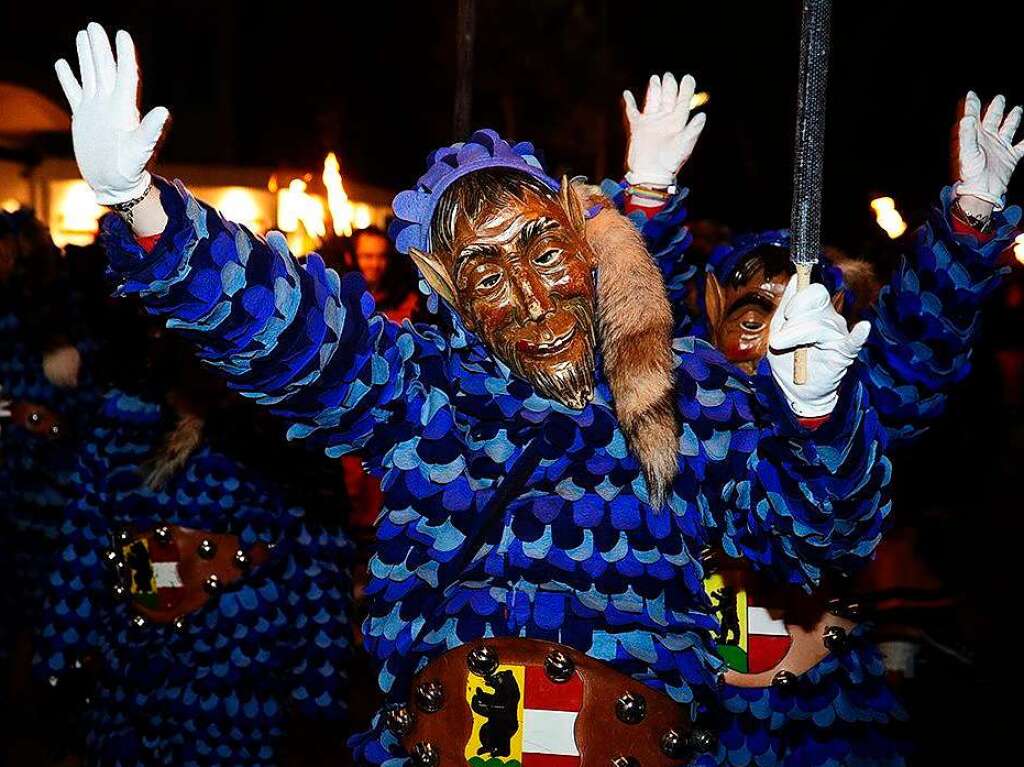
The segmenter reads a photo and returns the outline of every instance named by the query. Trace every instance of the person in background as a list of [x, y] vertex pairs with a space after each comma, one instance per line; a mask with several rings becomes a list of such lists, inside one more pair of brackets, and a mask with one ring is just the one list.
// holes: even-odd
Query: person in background
[[409, 259], [397, 257], [392, 243], [384, 231], [376, 227], [369, 227], [354, 232], [351, 239], [351, 247], [354, 266], [363, 276], [379, 310], [390, 319], [398, 323], [414, 317], [419, 305], [419, 297], [415, 272]]
[[[85, 763], [100, 765], [285, 765], [285, 736], [289, 725], [303, 727], [303, 737], [289, 739], [290, 751], [310, 749], [312, 740], [326, 752], [342, 748], [351, 647], [349, 562], [352, 548], [341, 524], [342, 513], [316, 467], [327, 462], [299, 447], [284, 444], [262, 410], [234, 395], [196, 363], [184, 344], [122, 302], [115, 317], [101, 324], [111, 330], [102, 376], [107, 382], [97, 418], [81, 441], [72, 478], [74, 500], [67, 507], [50, 571], [37, 642], [35, 673], [55, 688], [64, 688], [70, 676], [86, 695], [82, 709]], [[74, 676], [83, 669], [89, 684]]]
[[[354, 231], [350, 239], [347, 255], [348, 271], [358, 271], [362, 275], [379, 311], [398, 324], [416, 317], [420, 305], [415, 272], [409, 259], [396, 257], [394, 247], [384, 231], [375, 226]], [[370, 535], [382, 505], [382, 495], [379, 481], [363, 470], [361, 457], [356, 454], [342, 457], [343, 472], [351, 506], [351, 523], [356, 534]]]
[[[4, 708], [1, 727], [12, 729], [6, 738], [0, 733], [0, 749], [7, 749], [14, 741], [44, 733], [42, 722], [57, 719], [62, 700], [31, 684], [29, 670], [31, 655], [31, 627], [40, 615], [52, 557], [69, 494], [77, 435], [94, 412], [96, 395], [82, 360], [90, 345], [89, 335], [75, 321], [77, 306], [69, 291], [66, 264], [44, 225], [25, 207], [13, 213], [0, 211], [0, 421], [0, 563], [0, 707]], [[64, 745], [50, 733], [45, 736], [51, 755], [56, 755]]]
[[[358, 271], [362, 275], [379, 311], [395, 323], [419, 319], [420, 301], [415, 271], [409, 259], [398, 256], [391, 241], [383, 230], [373, 226], [354, 232], [348, 240], [344, 253], [346, 271]], [[350, 528], [358, 546], [353, 565], [353, 582], [356, 614], [361, 618], [366, 616], [365, 588], [368, 578], [368, 562], [374, 535], [374, 527], [383, 504], [380, 480], [365, 472], [361, 454], [350, 454], [341, 457], [344, 481], [350, 505]], [[377, 703], [374, 695], [367, 695], [353, 702], [353, 721], [360, 717], [368, 719], [372, 709], [360, 705]], [[376, 689], [375, 680], [368, 676], [363, 680], [365, 689]], [[368, 674], [368, 668], [354, 670], [355, 675]], [[358, 643], [361, 639], [358, 620], [355, 627]]]
[[[1023, 113], [1019, 106], [1006, 112], [1005, 98], [997, 95], [983, 114], [977, 94], [968, 93], [952, 155], [958, 159], [959, 183], [942, 191], [931, 215], [884, 286], [864, 263], [825, 252], [812, 278], [828, 287], [837, 313], [846, 305], [854, 321], [869, 318], [872, 330], [858, 358], [866, 369], [865, 384], [885, 431], [887, 446], [901, 446], [916, 441], [942, 415], [951, 392], [968, 375], [973, 347], [978, 342], [981, 311], [1008, 272], [1000, 258], [1019, 232], [1020, 209], [1004, 207], [1008, 181], [1024, 152], [1024, 143], [1012, 144]], [[827, 651], [796, 668], [782, 663], [760, 675], [725, 654], [732, 649], [719, 633], [719, 647], [731, 667], [719, 692], [726, 714], [718, 757], [730, 765], [811, 765], [841, 763], [902, 764], [904, 710], [885, 684], [883, 660], [853, 605], [863, 606], [862, 595], [819, 592], [816, 604], [782, 592], [776, 585], [742, 575], [745, 605], [770, 606], [788, 619], [775, 628], [795, 647], [800, 635], [792, 626], [814, 626], [815, 641]], [[686, 189], [676, 189], [674, 179], [694, 148], [685, 142], [686, 115], [676, 109], [676, 82], [668, 76], [652, 79], [642, 112], [627, 91], [624, 104], [631, 132], [626, 183], [606, 182], [602, 187], [638, 226], [661, 269], [674, 304], [676, 325], [713, 342], [742, 373], [756, 377], [771, 352], [770, 335], [785, 314], [778, 307], [793, 273], [788, 230], [775, 230], [738, 237], [710, 251], [703, 281], [686, 253], [691, 240], [684, 225]], [[897, 608], [946, 605], [935, 579], [919, 561], [908, 559], [914, 541], [900, 534], [884, 540], [859, 585], [879, 597], [894, 584], [928, 598], [917, 604], [898, 603]], [[695, 318], [684, 310], [690, 284], [697, 283], [703, 311]], [[908, 647], [898, 636], [887, 645], [889, 664]], [[739, 569], [734, 554], [717, 563], [727, 579]], [[680, 102], [690, 99], [693, 81], [679, 84]], [[892, 627], [900, 616], [893, 610], [879, 615]], [[728, 612], [718, 609], [723, 625]]]

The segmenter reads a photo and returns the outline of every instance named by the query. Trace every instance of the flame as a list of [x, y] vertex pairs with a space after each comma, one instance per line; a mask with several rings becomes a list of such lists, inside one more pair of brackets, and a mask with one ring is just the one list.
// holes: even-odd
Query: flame
[[333, 233], [338, 236], [350, 236], [354, 230], [369, 227], [374, 221], [375, 215], [372, 207], [362, 203], [353, 203], [346, 192], [340, 172], [340, 164], [335, 153], [331, 152], [326, 155], [321, 179], [327, 194], [326, 201], [323, 196], [309, 192], [309, 185], [313, 179], [312, 173], [299, 178], [293, 178], [286, 187], [281, 187], [276, 176], [272, 176], [268, 183], [268, 188], [277, 190], [278, 207], [277, 216], [277, 227], [289, 235], [289, 242], [293, 244], [293, 252], [299, 253], [318, 246], [327, 233], [326, 219], [329, 211]]
[[[340, 165], [334, 152], [329, 152], [325, 159], [322, 179], [327, 192], [328, 206], [331, 216], [334, 234], [338, 236], [350, 236], [353, 230], [354, 208], [344, 188], [340, 171]], [[360, 226], [355, 227], [364, 229], [366, 225]]]
[[225, 187], [219, 198], [215, 203], [215, 207], [228, 219], [246, 226], [253, 231], [263, 233], [267, 228], [258, 202], [251, 191], [243, 187]]
[[1021, 233], [1015, 238], [1013, 246], [1013, 253], [1018, 263], [1024, 265], [1024, 233]]
[[97, 201], [95, 194], [83, 179], [59, 184], [53, 186], [55, 203], [51, 209], [51, 233], [54, 243], [60, 247], [69, 244], [85, 246], [92, 243], [98, 230], [98, 221], [106, 211]]
[[690, 109], [696, 109], [706, 104], [710, 99], [710, 94], [706, 91], [701, 91], [693, 94], [690, 101]]
[[7, 198], [0, 205], [0, 209], [8, 213], [16, 213], [22, 206], [21, 202], [15, 198]]
[[890, 239], [895, 239], [901, 236], [907, 229], [907, 225], [896, 208], [892, 197], [885, 196], [871, 200], [870, 207], [875, 212], [876, 222], [886, 233]]
[[353, 207], [353, 227], [356, 229], [364, 229], [370, 227], [373, 223], [373, 210], [369, 205], [362, 203], [356, 203]]
[[307, 192], [307, 185], [304, 180], [296, 178], [290, 181], [287, 188], [278, 190], [278, 226], [283, 232], [292, 233], [297, 231], [300, 223], [311, 238], [322, 238], [326, 234], [324, 205], [320, 198]]

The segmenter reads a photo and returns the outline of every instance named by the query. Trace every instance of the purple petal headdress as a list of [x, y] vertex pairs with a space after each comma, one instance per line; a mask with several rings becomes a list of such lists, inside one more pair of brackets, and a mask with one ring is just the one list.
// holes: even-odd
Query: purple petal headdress
[[[757, 248], [768, 245], [789, 249], [791, 244], [790, 229], [779, 229], [737, 236], [732, 242], [717, 246], [709, 256], [705, 271], [713, 271], [720, 280], [728, 280], [748, 255]], [[814, 279], [823, 283], [833, 293], [843, 287], [842, 272], [825, 257], [821, 256], [813, 271]]]
[[717, 246], [708, 257], [706, 269], [714, 271], [718, 278], [724, 280], [729, 278], [731, 274], [739, 265], [753, 250], [766, 245], [789, 249], [790, 245], [790, 233], [788, 229], [780, 229], [747, 234], [738, 236], [728, 243]]
[[473, 133], [469, 140], [436, 150], [428, 156], [428, 169], [413, 188], [400, 192], [393, 201], [394, 219], [389, 227], [389, 233], [399, 253], [407, 253], [414, 247], [423, 250], [429, 250], [430, 224], [435, 210], [445, 190], [456, 180], [474, 171], [495, 167], [515, 169], [528, 173], [557, 190], [560, 184], [546, 174], [531, 143], [523, 141], [512, 146], [491, 129], [483, 129]]

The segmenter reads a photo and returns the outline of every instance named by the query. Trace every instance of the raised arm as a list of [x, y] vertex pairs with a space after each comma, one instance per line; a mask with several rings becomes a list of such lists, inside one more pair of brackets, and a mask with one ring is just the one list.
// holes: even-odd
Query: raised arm
[[972, 349], [978, 337], [984, 300], [999, 286], [1008, 269], [998, 263], [1000, 255], [1012, 245], [1020, 218], [1019, 208], [1002, 209], [1009, 178], [1024, 152], [1024, 143], [1012, 144], [1022, 114], [1019, 106], [1003, 118], [1005, 102], [1002, 96], [995, 97], [982, 119], [978, 96], [969, 92], [959, 127], [957, 147], [960, 179], [955, 187], [944, 189], [926, 224], [916, 233], [910, 257], [904, 257], [868, 314], [874, 328], [861, 355], [870, 374], [864, 380], [891, 440], [905, 441], [920, 436], [943, 411], [951, 389], [970, 373]]
[[691, 106], [696, 86], [693, 76], [687, 75], [677, 81], [671, 73], [650, 77], [642, 111], [630, 90], [623, 93], [624, 112], [629, 129], [629, 141], [626, 160], [627, 170], [624, 182], [604, 181], [602, 190], [636, 225], [662, 274], [675, 316], [677, 336], [683, 334], [688, 326], [687, 299], [690, 281], [697, 273], [696, 267], [684, 259], [692, 239], [685, 225], [687, 212], [685, 206], [688, 190], [677, 186], [677, 177], [693, 153], [706, 121], [705, 113], [692, 114]]
[[698, 272], [697, 266], [687, 260], [686, 256], [693, 239], [686, 226], [688, 189], [684, 187], [679, 188], [657, 207], [638, 206], [628, 183], [607, 179], [601, 183], [601, 191], [634, 225], [640, 233], [663, 278], [675, 321], [674, 336], [688, 335], [691, 321], [688, 303], [689, 291]]
[[77, 37], [82, 82], [78, 84], [65, 61], [58, 62], [57, 71], [73, 111], [72, 132], [80, 170], [101, 201], [120, 213], [104, 220], [103, 236], [120, 295], [138, 294], [149, 311], [168, 317], [168, 324], [195, 342], [200, 356], [223, 372], [234, 388], [264, 404], [292, 423], [290, 437], [316, 437], [331, 456], [363, 448], [371, 462], [402, 437], [396, 428], [375, 428], [382, 423], [408, 423], [395, 413], [415, 406], [421, 398], [409, 391], [415, 379], [439, 359], [410, 327], [401, 328], [377, 313], [360, 275], [349, 275], [343, 282], [314, 255], [300, 266], [276, 232], [265, 241], [190, 196], [183, 186], [152, 178], [146, 170], [167, 112], [156, 108], [140, 122], [136, 105], [137, 75], [132, 39], [123, 31], [116, 35], [120, 66], [115, 62], [104, 29], [93, 23]]
[[[696, 369], [720, 378], [721, 397], [710, 397], [709, 382], [697, 384], [692, 396], [703, 405], [701, 425], [684, 430], [683, 444], [707, 456], [706, 488], [714, 533], [711, 542], [720, 544], [729, 556], [740, 556], [792, 583], [814, 587], [827, 572], [850, 572], [869, 556], [877, 544], [890, 508], [887, 496], [890, 468], [883, 453], [884, 433], [871, 406], [855, 360], [870, 328], [863, 322], [850, 329], [832, 305], [825, 287], [816, 284], [797, 294], [792, 280], [772, 321], [769, 353], [752, 379], [744, 380], [714, 352], [719, 364]], [[809, 375], [807, 384], [792, 384], [793, 350], [809, 346]], [[733, 435], [725, 439], [726, 423], [732, 423]]]

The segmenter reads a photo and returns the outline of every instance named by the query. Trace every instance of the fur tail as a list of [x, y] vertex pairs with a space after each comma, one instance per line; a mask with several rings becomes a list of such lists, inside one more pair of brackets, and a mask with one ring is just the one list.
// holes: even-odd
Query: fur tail
[[586, 237], [595, 254], [597, 266], [598, 327], [605, 374], [614, 397], [615, 411], [630, 448], [640, 463], [646, 479], [652, 507], [659, 508], [664, 503], [668, 489], [678, 470], [678, 442], [679, 430], [674, 399], [674, 365], [671, 347], [672, 311], [661, 275], [635, 226], [615, 209], [596, 187], [579, 184], [574, 187], [586, 210], [599, 206], [601, 211], [586, 223]]

